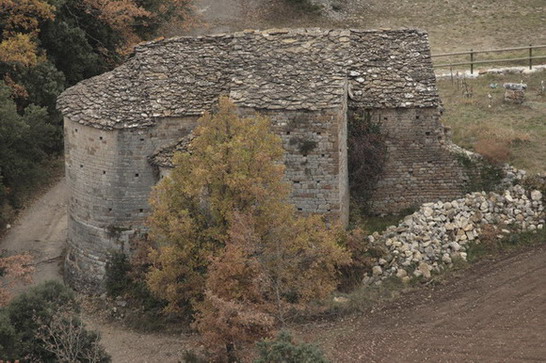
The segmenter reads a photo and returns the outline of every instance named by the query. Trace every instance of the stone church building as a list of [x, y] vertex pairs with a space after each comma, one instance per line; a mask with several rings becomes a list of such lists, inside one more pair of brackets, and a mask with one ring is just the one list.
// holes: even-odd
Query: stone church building
[[282, 137], [285, 150], [286, 180], [293, 185], [291, 200], [299, 211], [323, 214], [346, 221], [348, 217], [349, 189], [347, 162], [347, 126], [354, 114], [365, 112], [380, 124], [387, 137], [387, 158], [382, 176], [372, 197], [374, 211], [393, 212], [428, 201], [457, 198], [463, 193], [461, 185], [466, 176], [456, 157], [448, 150], [443, 128], [439, 120], [441, 107], [432, 66], [427, 33], [417, 30], [368, 30], [279, 29], [195, 37], [182, 37], [139, 44], [129, 61], [112, 71], [84, 81], [65, 91], [58, 99], [58, 107], [64, 115], [67, 181], [70, 188], [69, 207], [68, 252], [65, 268], [67, 280], [77, 288], [92, 291], [100, 291], [109, 254], [116, 250], [126, 250], [130, 237], [143, 227], [143, 221], [150, 212], [147, 200], [151, 188], [172, 165], [172, 152], [183, 148], [198, 118], [212, 107], [221, 95], [227, 95], [235, 102], [241, 114], [261, 113], [271, 118], [275, 132]]

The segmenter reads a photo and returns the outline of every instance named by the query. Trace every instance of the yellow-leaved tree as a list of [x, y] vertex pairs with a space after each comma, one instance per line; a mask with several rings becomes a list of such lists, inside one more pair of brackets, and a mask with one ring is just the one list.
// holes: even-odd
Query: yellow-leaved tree
[[43, 22], [54, 19], [55, 7], [45, 1], [39, 0], [0, 0], [0, 62], [4, 62], [10, 64], [20, 64], [24, 66], [32, 66], [38, 64], [40, 56], [37, 43], [37, 37], [40, 30], [40, 26]]
[[279, 323], [284, 321], [287, 311], [305, 306], [309, 301], [325, 297], [336, 288], [338, 280], [338, 267], [349, 262], [349, 255], [337, 243], [338, 229], [334, 226], [328, 228], [320, 216], [304, 217], [296, 214], [295, 209], [288, 201], [290, 189], [283, 179], [284, 172], [282, 143], [279, 137], [272, 133], [270, 120], [264, 116], [239, 117], [235, 106], [226, 98], [221, 98], [217, 114], [207, 114], [200, 119], [187, 153], [180, 153], [175, 156], [175, 167], [169, 177], [162, 180], [152, 193], [151, 202], [153, 210], [150, 220], [150, 235], [156, 246], [151, 253], [152, 268], [147, 275], [148, 286], [153, 293], [169, 302], [168, 309], [175, 310], [188, 307], [197, 312], [195, 325], [210, 348], [219, 348], [218, 353], [233, 354], [239, 344], [257, 339], [266, 335]]

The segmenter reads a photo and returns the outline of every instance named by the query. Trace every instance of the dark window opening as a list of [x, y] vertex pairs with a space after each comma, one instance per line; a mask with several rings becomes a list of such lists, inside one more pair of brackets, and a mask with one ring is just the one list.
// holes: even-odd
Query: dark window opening
[[298, 209], [297, 207], [298, 211], [303, 211], [303, 208], [298, 207]]
[[75, 132], [78, 132], [78, 129], [76, 127]]
[[135, 173], [135, 177], [139, 177], [139, 173]]
[[425, 133], [428, 137], [431, 133], [432, 132], [425, 132]]
[[101, 136], [100, 135], [99, 140], [103, 140], [103, 137]]
[[420, 116], [418, 115], [416, 115], [416, 119], [420, 119]]
[[288, 131], [287, 130], [286, 135], [290, 135], [291, 133], [292, 132]]
[[112, 212], [112, 208], [108, 208], [108, 211], [111, 212]]
[[325, 154], [321, 154], [321, 157], [325, 157]]
[[321, 132], [317, 132], [317, 135], [321, 135]]
[[294, 184], [298, 184], [301, 182], [299, 181], [294, 181], [293, 180]]
[[139, 212], [142, 213], [144, 212], [144, 209], [139, 209]]
[[144, 142], [144, 138], [140, 138], [141, 143], [143, 140]]
[[84, 165], [80, 164], [80, 168], [83, 168], [83, 166]]
[[106, 174], [106, 171], [101, 172], [104, 174], [102, 175]]

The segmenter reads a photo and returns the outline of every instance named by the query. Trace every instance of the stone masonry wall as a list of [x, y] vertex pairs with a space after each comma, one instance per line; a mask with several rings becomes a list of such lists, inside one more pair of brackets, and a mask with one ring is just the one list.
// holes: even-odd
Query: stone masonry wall
[[125, 243], [134, 232], [142, 227], [143, 219], [148, 215], [149, 209], [147, 201], [151, 188], [158, 180], [157, 170], [149, 164], [147, 157], [160, 146], [175, 141], [194, 128], [196, 117], [166, 119], [149, 128], [141, 129], [113, 130], [107, 131], [75, 123], [65, 118], [65, 152], [66, 172], [70, 193], [68, 212], [68, 250], [66, 262], [66, 279], [80, 290], [97, 291], [105, 273], [105, 265], [110, 252], [126, 248]]
[[371, 201], [372, 211], [376, 213], [393, 213], [431, 201], [455, 199], [463, 195], [463, 188], [467, 178], [464, 169], [460, 164], [455, 153], [451, 152], [446, 146], [450, 141], [445, 139], [444, 129], [439, 120], [439, 111], [435, 108], [422, 108], [420, 109], [377, 109], [371, 111], [372, 122], [380, 122], [382, 132], [386, 134], [387, 154], [387, 160]]
[[[347, 113], [345, 104], [338, 108], [314, 112], [306, 111], [281, 111], [261, 110], [260, 112], [271, 119], [274, 132], [281, 137], [285, 151], [286, 181], [291, 184], [292, 192], [290, 200], [301, 213], [319, 213], [340, 220], [346, 224], [348, 220], [348, 187], [346, 135], [347, 131]], [[250, 109], [242, 112], [248, 113]]]

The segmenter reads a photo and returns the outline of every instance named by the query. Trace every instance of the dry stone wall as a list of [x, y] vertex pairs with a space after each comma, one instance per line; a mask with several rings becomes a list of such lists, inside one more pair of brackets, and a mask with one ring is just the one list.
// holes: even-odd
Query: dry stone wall
[[438, 272], [451, 265], [456, 258], [466, 260], [468, 247], [473, 243], [480, 243], [480, 234], [484, 225], [491, 225], [497, 232], [497, 238], [503, 238], [508, 234], [516, 232], [543, 230], [545, 224], [544, 197], [539, 190], [527, 190], [520, 185], [515, 185], [502, 192], [477, 192], [469, 194], [462, 198], [447, 202], [424, 203], [417, 212], [408, 216], [397, 226], [391, 226], [381, 235], [376, 233], [368, 237], [370, 243], [386, 251], [386, 256], [378, 260], [371, 273], [365, 276], [363, 280], [364, 284], [379, 283], [390, 276], [396, 276], [407, 282], [412, 277], [430, 278], [432, 272]]

